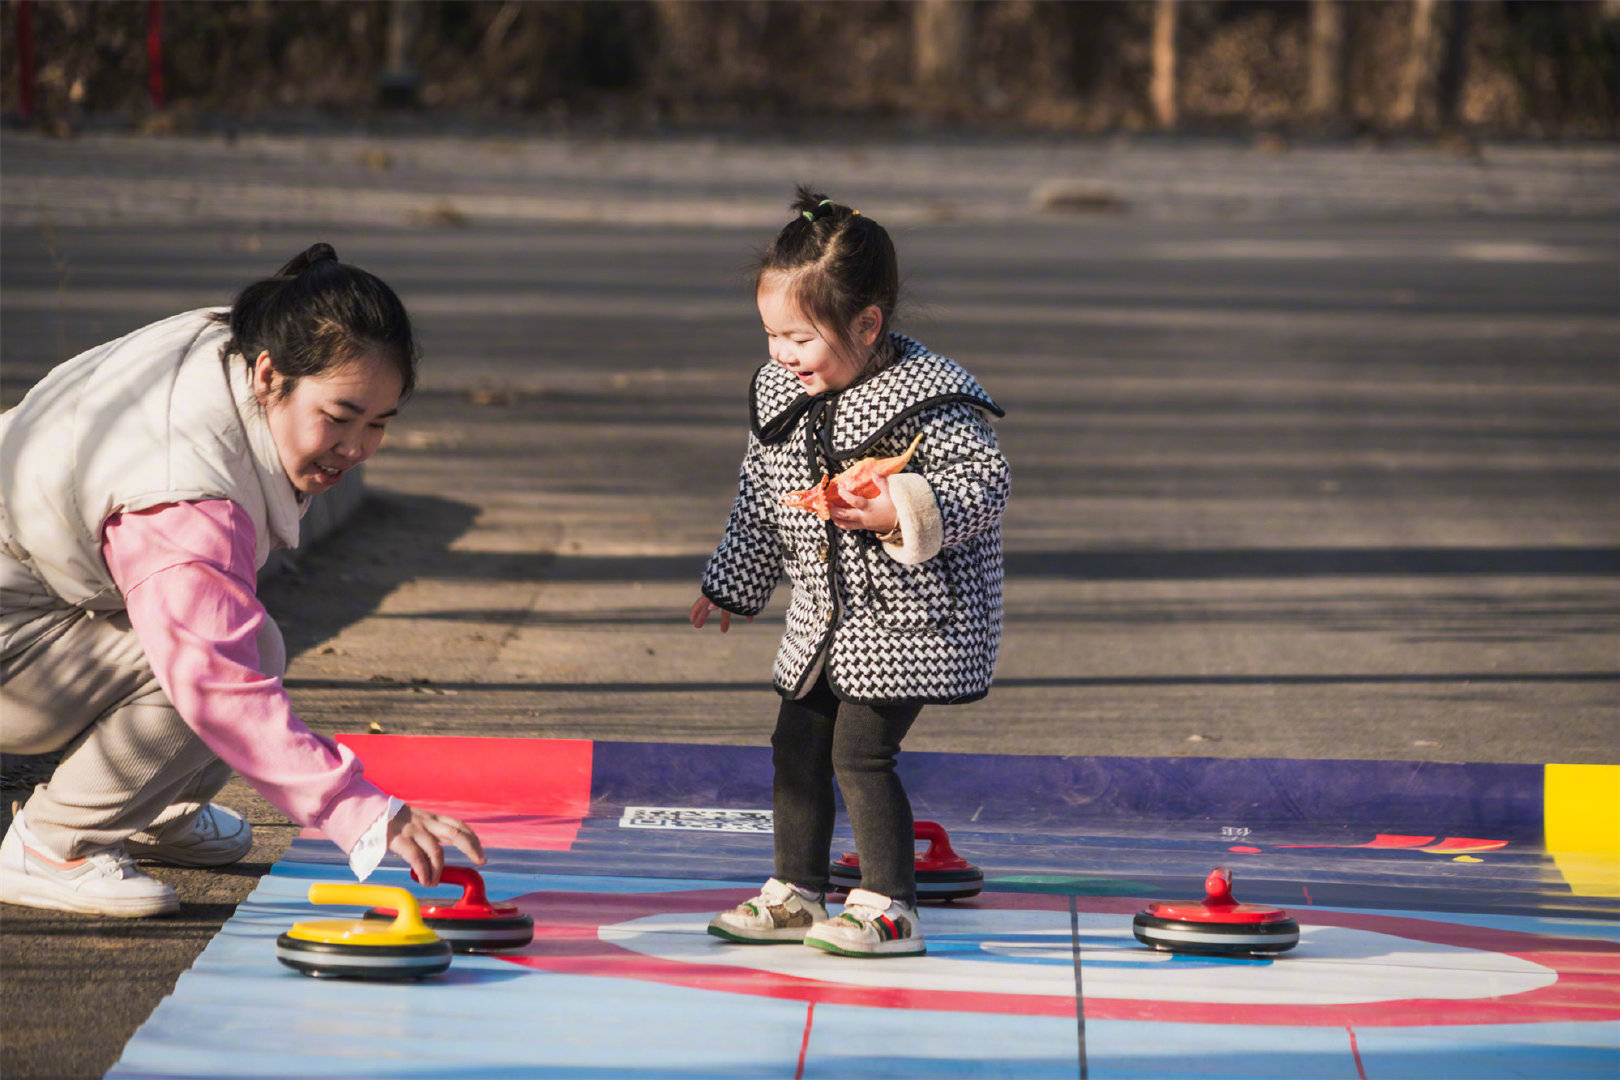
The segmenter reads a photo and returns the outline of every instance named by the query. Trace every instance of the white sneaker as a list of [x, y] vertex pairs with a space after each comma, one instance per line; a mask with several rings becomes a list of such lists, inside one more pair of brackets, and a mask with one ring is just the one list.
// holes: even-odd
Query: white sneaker
[[140, 871], [120, 846], [104, 848], [74, 860], [60, 860], [44, 849], [27, 829], [20, 814], [15, 817], [0, 846], [0, 901], [39, 908], [120, 917], [139, 917], [176, 912], [180, 904], [173, 888]]
[[243, 817], [227, 807], [208, 803], [185, 824], [165, 828], [161, 837], [149, 832], [136, 833], [127, 839], [124, 846], [130, 856], [176, 866], [200, 868], [221, 866], [236, 862], [246, 855], [252, 846], [252, 827]]
[[816, 923], [804, 939], [805, 945], [841, 955], [865, 957], [925, 954], [926, 946], [914, 908], [868, 890], [856, 889], [849, 893], [842, 913], [837, 917]]
[[731, 910], [715, 915], [708, 927], [708, 933], [733, 942], [751, 944], [780, 944], [801, 942], [812, 925], [828, 916], [822, 900], [790, 884], [773, 877], [763, 887], [761, 894]]

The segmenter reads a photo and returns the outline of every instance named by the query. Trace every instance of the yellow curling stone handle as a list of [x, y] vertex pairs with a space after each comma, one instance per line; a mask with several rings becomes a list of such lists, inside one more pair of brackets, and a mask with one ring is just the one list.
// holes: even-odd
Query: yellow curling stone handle
[[308, 897], [311, 904], [393, 908], [397, 913], [392, 923], [384, 924], [374, 920], [340, 920], [297, 923], [288, 932], [289, 937], [308, 941], [354, 945], [409, 945], [429, 943], [439, 940], [437, 934], [423, 923], [417, 898], [407, 890], [399, 887], [357, 884], [316, 883], [310, 886]]

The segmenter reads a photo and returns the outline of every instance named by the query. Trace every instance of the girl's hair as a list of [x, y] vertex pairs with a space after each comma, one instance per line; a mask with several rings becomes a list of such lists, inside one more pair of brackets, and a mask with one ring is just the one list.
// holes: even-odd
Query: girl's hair
[[417, 351], [408, 314], [394, 291], [377, 277], [357, 267], [340, 262], [332, 245], [317, 242], [287, 263], [274, 276], [246, 286], [237, 295], [228, 313], [216, 314], [215, 320], [230, 327], [231, 337], [224, 347], [226, 354], [241, 354], [251, 365], [260, 354], [268, 351], [275, 371], [283, 377], [281, 396], [285, 397], [300, 378], [326, 373], [368, 354], [392, 362], [403, 382], [402, 398], [410, 394], [415, 386]]
[[758, 257], [754, 280], [756, 293], [766, 274], [784, 276], [790, 294], [802, 311], [847, 354], [858, 357], [861, 348], [849, 329], [856, 316], [868, 306], [876, 306], [882, 316], [876, 346], [862, 375], [881, 367], [890, 360], [887, 331], [899, 299], [899, 273], [895, 249], [887, 231], [878, 223], [845, 205], [835, 203], [823, 193], [800, 184], [792, 206], [797, 213]]

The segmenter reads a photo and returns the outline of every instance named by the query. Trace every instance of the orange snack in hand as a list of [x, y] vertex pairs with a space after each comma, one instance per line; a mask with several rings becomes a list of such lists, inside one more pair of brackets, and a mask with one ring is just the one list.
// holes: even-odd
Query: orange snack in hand
[[783, 505], [810, 511], [823, 520], [830, 519], [830, 507], [847, 505], [842, 495], [847, 494], [869, 499], [880, 492], [875, 479], [893, 475], [901, 471], [910, 460], [921, 438], [920, 432], [904, 453], [893, 457], [860, 459], [835, 476], [824, 477], [815, 487], [791, 493], [781, 501]]

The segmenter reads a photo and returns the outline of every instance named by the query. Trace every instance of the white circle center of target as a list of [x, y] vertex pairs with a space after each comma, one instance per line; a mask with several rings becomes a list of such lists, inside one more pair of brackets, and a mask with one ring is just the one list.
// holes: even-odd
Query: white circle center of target
[[[1277, 958], [1197, 957], [1152, 950], [1135, 941], [1128, 916], [1081, 912], [1078, 924], [1082, 983], [1086, 997], [1223, 1004], [1344, 1005], [1414, 999], [1495, 998], [1542, 988], [1558, 980], [1553, 969], [1506, 954], [1413, 940], [1389, 934], [1331, 926], [1303, 926], [1297, 949]], [[866, 963], [799, 946], [728, 944], [707, 933], [708, 915], [690, 913], [658, 914], [599, 927], [601, 941], [675, 964], [726, 966], [850, 986], [990, 994], [1073, 996], [1076, 984], [1070, 917], [1067, 912], [995, 908], [925, 908], [921, 914], [928, 954]]]

